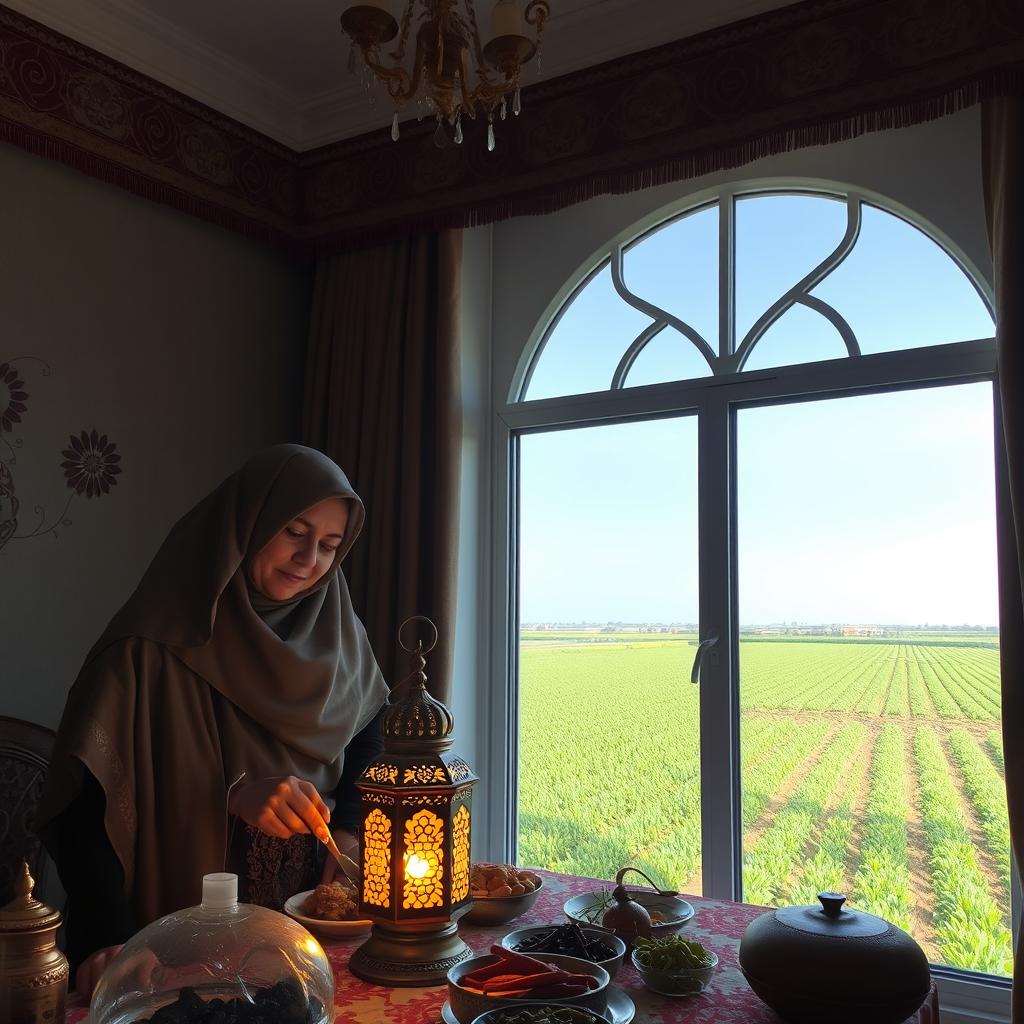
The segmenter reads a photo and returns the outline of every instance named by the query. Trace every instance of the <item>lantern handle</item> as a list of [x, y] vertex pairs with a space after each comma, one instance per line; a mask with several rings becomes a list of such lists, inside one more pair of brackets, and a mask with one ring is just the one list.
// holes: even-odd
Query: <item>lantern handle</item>
[[[398, 633], [399, 644], [403, 650], [409, 653], [417, 653], [426, 654], [433, 650], [439, 638], [439, 633], [436, 625], [429, 617], [422, 615], [414, 615], [409, 617], [399, 626]], [[416, 647], [411, 647], [406, 645], [402, 638], [403, 631], [408, 624], [415, 621], [419, 621], [426, 622], [433, 631], [433, 636], [428, 646], [424, 649], [422, 640], [418, 641]]]

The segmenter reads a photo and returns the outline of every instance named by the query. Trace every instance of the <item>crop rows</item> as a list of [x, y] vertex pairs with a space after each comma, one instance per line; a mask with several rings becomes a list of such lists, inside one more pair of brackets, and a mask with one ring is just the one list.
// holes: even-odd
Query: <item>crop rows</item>
[[865, 825], [859, 865], [853, 883], [857, 906], [861, 909], [880, 916], [905, 929], [910, 928], [911, 896], [908, 860], [907, 825], [910, 809], [904, 785], [905, 752], [902, 730], [894, 724], [887, 724], [879, 735], [871, 761], [869, 794], [865, 814]]
[[775, 796], [789, 776], [825, 738], [831, 727], [826, 722], [812, 722], [799, 729], [790, 729], [787, 738], [773, 753], [772, 757], [760, 766], [758, 771], [745, 779], [742, 795], [742, 811], [744, 827], [749, 828]]
[[986, 744], [995, 763], [1001, 773], [1005, 771], [1002, 737], [1000, 733], [993, 731], [988, 733], [986, 740]]
[[[695, 783], [680, 795], [679, 809], [645, 845], [629, 851], [629, 860], [655, 877], [674, 879], [677, 886], [692, 877], [699, 865], [701, 849], [699, 793], [699, 786]], [[768, 764], [773, 764], [782, 752], [783, 759], [789, 759], [792, 755], [786, 752], [795, 746], [802, 749], [807, 740], [792, 736], [792, 730], [785, 721], [762, 720], [750, 723], [750, 729], [744, 732], [742, 771], [762, 773]]]
[[[620, 858], [625, 850], [639, 849], [683, 811], [685, 819], [699, 815], [699, 732], [685, 725], [698, 722], [696, 688], [682, 686], [678, 670], [679, 654], [660, 648], [641, 652], [587, 648], [524, 651], [521, 715], [520, 759], [524, 767], [520, 780], [520, 843], [523, 860], [578, 874], [607, 875], [607, 863]], [[567, 734], [549, 727], [552, 706], [572, 709], [577, 725]]]
[[1011, 849], [1007, 824], [1008, 819], [1005, 784], [989, 759], [970, 735], [962, 730], [955, 730], [949, 735], [950, 748], [963, 777], [985, 836], [988, 849], [998, 865], [1003, 884], [1009, 891], [1010, 879]]
[[[1003, 752], [999, 726], [999, 650], [974, 641], [816, 642], [781, 638], [740, 643], [741, 765], [745, 897], [750, 902], [808, 903], [824, 888], [841, 888], [855, 905], [915, 931], [933, 961], [1000, 973], [1008, 967], [1009, 844], [1003, 787]], [[699, 690], [686, 684], [694, 650], [691, 637], [611, 636], [596, 644], [582, 631], [578, 636], [539, 635], [521, 651], [519, 860], [579, 875], [611, 879], [618, 868], [632, 862], [668, 885], [700, 887], [701, 805]], [[571, 724], [554, 725], [563, 709]]]
[[859, 780], [855, 772], [841, 778], [839, 785], [840, 798], [820, 831], [814, 852], [799, 871], [797, 881], [784, 888], [783, 897], [787, 903], [799, 905], [816, 904], [818, 892], [827, 891], [844, 891], [844, 880], [849, 846], [855, 825], [852, 811]]
[[999, 715], [999, 704], [992, 702], [987, 692], [979, 688], [976, 681], [975, 687], [965, 686], [967, 669], [965, 665], [959, 664], [955, 672], [951, 671], [947, 652], [921, 648], [916, 651], [919, 667], [926, 680], [934, 705], [944, 718], [966, 718], [977, 721], [991, 720]]
[[897, 648], [892, 657], [892, 674], [889, 694], [882, 712], [887, 716], [904, 717], [910, 713], [909, 681], [908, 662], [906, 657], [901, 655], [901, 649]]
[[841, 727], [800, 785], [744, 858], [743, 873], [745, 898], [750, 902], [761, 904], [774, 902], [785, 885], [796, 864], [798, 854], [819, 822], [837, 785], [847, 771], [851, 757], [863, 740], [867, 729], [858, 722]]
[[929, 727], [919, 727], [915, 734], [915, 748], [923, 828], [925, 832], [931, 876], [934, 881], [934, 917], [936, 939], [947, 964], [993, 974], [1009, 973], [1012, 963], [1010, 931], [1003, 924], [1003, 913], [990, 895], [986, 879], [978, 864], [976, 852], [966, 827], [958, 793], [950, 778], [950, 772], [938, 738]]

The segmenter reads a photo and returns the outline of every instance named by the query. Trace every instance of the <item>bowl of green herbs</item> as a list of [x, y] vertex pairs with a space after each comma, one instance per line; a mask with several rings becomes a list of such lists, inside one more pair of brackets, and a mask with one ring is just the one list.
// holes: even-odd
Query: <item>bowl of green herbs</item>
[[718, 956], [695, 940], [673, 934], [668, 936], [635, 939], [631, 955], [633, 965], [646, 986], [658, 994], [677, 997], [698, 994], [707, 988], [718, 965]]

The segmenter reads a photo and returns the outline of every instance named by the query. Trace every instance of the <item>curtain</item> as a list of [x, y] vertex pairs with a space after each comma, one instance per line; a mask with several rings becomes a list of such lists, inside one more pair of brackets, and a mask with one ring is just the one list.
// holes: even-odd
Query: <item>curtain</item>
[[[1024, 720], [1024, 601], [1022, 597], [1024, 538], [1024, 293], [1024, 97], [1008, 96], [987, 100], [983, 107], [983, 171], [988, 225], [993, 257], [998, 349], [1000, 438], [997, 464], [1001, 679], [1005, 769], [1010, 830], [1017, 870], [1024, 868]], [[1024, 951], [1018, 943], [1015, 958], [1011, 1020], [1024, 1023]]]
[[448, 703], [450, 696], [456, 586], [460, 439], [458, 318], [462, 243], [461, 231], [446, 231], [324, 257], [317, 266], [307, 364], [303, 422], [304, 442], [327, 453], [345, 470], [366, 506], [366, 527], [344, 566], [353, 598], [386, 679], [393, 687], [413, 670], [411, 658], [397, 647], [398, 626], [410, 615], [427, 615], [436, 623], [440, 638], [426, 665], [431, 694]]

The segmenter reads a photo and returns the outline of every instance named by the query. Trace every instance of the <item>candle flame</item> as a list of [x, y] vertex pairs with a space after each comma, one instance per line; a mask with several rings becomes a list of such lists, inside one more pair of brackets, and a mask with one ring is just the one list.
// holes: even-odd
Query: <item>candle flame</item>
[[426, 877], [430, 871], [430, 865], [428, 861], [414, 852], [407, 857], [406, 866], [406, 874], [411, 878], [418, 879]]

